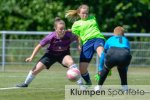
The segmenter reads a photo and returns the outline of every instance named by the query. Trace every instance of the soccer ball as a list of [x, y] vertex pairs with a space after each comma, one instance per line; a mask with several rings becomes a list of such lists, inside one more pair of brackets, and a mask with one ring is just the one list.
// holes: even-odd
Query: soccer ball
[[76, 68], [70, 68], [67, 72], [67, 77], [70, 81], [74, 82], [79, 80], [80, 76], [80, 71]]

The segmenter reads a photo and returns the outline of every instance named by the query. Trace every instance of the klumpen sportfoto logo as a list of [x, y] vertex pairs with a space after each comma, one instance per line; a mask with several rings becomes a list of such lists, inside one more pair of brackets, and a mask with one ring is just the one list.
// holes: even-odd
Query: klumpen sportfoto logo
[[146, 92], [144, 90], [136, 89], [129, 89], [125, 91], [124, 91], [120, 89], [114, 89], [108, 88], [110, 89], [102, 90], [96, 90], [98, 91], [92, 90], [86, 90], [74, 89], [70, 89], [70, 95], [73, 96], [78, 96], [83, 95], [84, 96], [88, 96], [93, 97], [91, 96], [98, 95], [96, 96], [100, 95], [104, 95], [103, 96], [107, 95], [111, 96], [124, 95], [144, 95]]
[[[127, 96], [128, 100], [138, 99], [136, 100], [147, 100], [147, 98], [150, 98], [150, 94], [149, 94], [150, 89], [150, 85], [131, 85], [127, 87], [129, 88], [125, 91], [123, 90], [121, 85], [107, 85], [101, 86], [103, 87], [99, 90], [95, 91], [94, 88], [95, 86], [93, 85], [89, 87], [88, 87], [85, 89], [81, 89], [80, 86], [76, 85], [68, 85], [66, 86], [65, 87], [65, 100], [94, 100], [101, 98], [101, 99], [110, 100], [116, 100], [116, 98], [118, 98], [117, 100], [120, 98], [125, 98], [126, 98]], [[125, 99], [121, 99], [123, 100]]]

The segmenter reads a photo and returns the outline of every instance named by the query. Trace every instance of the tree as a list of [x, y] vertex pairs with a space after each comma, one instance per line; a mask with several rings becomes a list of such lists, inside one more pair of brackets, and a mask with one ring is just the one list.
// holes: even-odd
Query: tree
[[65, 16], [65, 12], [69, 9], [77, 9], [79, 5], [84, 4], [88, 4], [90, 8], [90, 12], [96, 16], [98, 23], [102, 32], [112, 32], [113, 28], [119, 25], [124, 26], [127, 31], [130, 32], [150, 32], [150, 29], [148, 25], [150, 20], [150, 13], [149, 15], [150, 9], [150, 4], [149, 0], [18, 0], [0, 0], [0, 29], [3, 30], [23, 30], [32, 31], [52, 31], [53, 29], [53, 22], [55, 17], [58, 16], [62, 17], [66, 22], [68, 28], [70, 28], [72, 24], [67, 21], [68, 20], [64, 18]]

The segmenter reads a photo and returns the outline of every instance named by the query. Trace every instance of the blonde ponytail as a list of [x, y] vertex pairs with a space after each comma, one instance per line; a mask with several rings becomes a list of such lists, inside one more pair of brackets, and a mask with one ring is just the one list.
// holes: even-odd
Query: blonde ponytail
[[78, 18], [79, 20], [78, 10], [68, 10], [66, 13], [65, 17], [69, 19], [68, 20], [72, 22], [77, 20]]
[[88, 5], [84, 4], [83, 4], [79, 6], [77, 10], [68, 10], [65, 15], [65, 17], [69, 19], [69, 21], [71, 21], [72, 22], [77, 20], [78, 18], [79, 20], [79, 15], [78, 14], [80, 11], [80, 9], [85, 9], [89, 10], [89, 9]]

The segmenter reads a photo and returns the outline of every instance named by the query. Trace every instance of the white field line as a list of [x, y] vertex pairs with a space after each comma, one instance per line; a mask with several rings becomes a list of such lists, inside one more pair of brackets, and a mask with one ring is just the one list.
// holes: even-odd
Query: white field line
[[0, 90], [7, 90], [14, 89], [18, 89], [20, 87], [8, 87], [6, 88], [0, 88]]
[[16, 78], [25, 77], [27, 76], [0, 76], [0, 78], [6, 78], [4, 77], [11, 78]]
[[[0, 78], [26, 78], [28, 76], [0, 76]], [[64, 77], [56, 77], [58, 78], [54, 78], [57, 79], [62, 79]], [[43, 77], [37, 76], [39, 78], [43, 78], [43, 79], [48, 77]], [[48, 78], [48, 79], [49, 79], [50, 78]], [[52, 79], [52, 78], [51, 77], [51, 79]]]
[[51, 90], [56, 91], [65, 90], [61, 88], [60, 89], [52, 88], [45, 88], [47, 87], [43, 88], [42, 87], [40, 88], [26, 88], [14, 87], [8, 87], [4, 88], [0, 88], [0, 92], [2, 90], [8, 90], [17, 89], [21, 89], [34, 90]]

